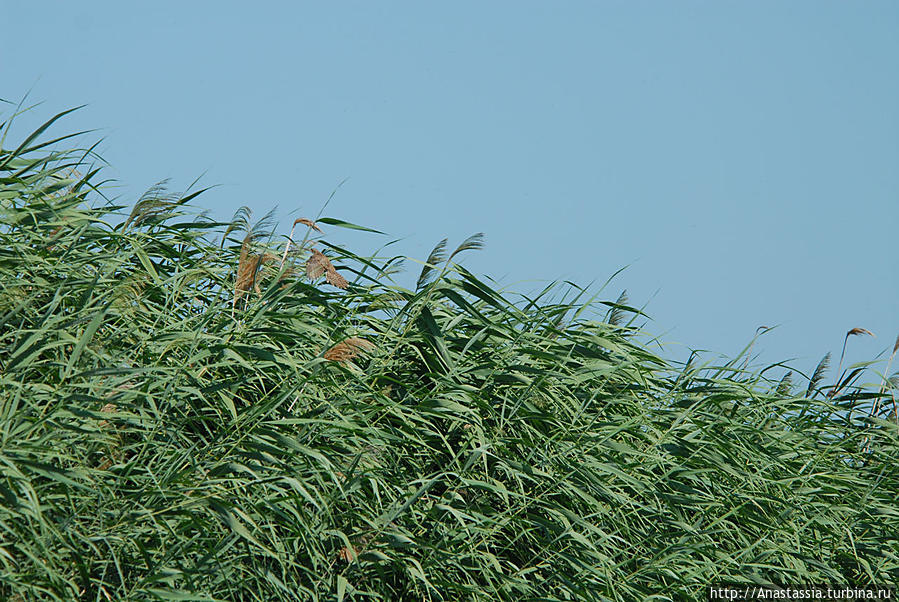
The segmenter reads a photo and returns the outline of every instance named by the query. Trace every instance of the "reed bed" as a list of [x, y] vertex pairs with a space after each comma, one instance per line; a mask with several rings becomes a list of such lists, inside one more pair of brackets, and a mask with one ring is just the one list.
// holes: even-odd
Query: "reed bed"
[[0, 155], [0, 599], [45, 600], [509, 600], [702, 600], [710, 583], [895, 583], [899, 570], [899, 475], [895, 385], [876, 363], [850, 366], [831, 376], [825, 361], [807, 377], [796, 367], [789, 379], [771, 379], [739, 357], [720, 365], [669, 362], [650, 350], [634, 320], [642, 314], [622, 295], [616, 302], [584, 301], [585, 290], [550, 288], [533, 298], [502, 293], [452, 260], [484, 245], [477, 234], [447, 256], [444, 241], [427, 260], [414, 290], [401, 287], [390, 276], [399, 258], [356, 256], [331, 238], [351, 224], [333, 218], [299, 221], [309, 232], [302, 242], [274, 235], [274, 226], [241, 210], [230, 223], [213, 222], [193, 207], [199, 192], [173, 196], [158, 186], [130, 209], [106, 200], [90, 153], [63, 150], [42, 129]]

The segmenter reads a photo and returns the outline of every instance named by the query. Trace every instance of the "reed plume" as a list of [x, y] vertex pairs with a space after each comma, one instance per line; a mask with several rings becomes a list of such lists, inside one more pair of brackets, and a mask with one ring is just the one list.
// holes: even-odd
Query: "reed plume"
[[307, 226], [321, 233], [322, 231], [316, 224], [314, 221], [304, 218], [297, 218], [292, 226], [296, 226], [298, 224], [302, 224]]
[[824, 377], [824, 375], [829, 366], [831, 359], [831, 353], [828, 351], [819, 363], [814, 371], [809, 383], [806, 393], [806, 397], [811, 397]]
[[844, 341], [838, 366], [836, 373], [838, 377], [838, 381], [837, 382], [828, 394], [827, 397], [832, 398], [848, 384], [848, 379], [843, 381], [842, 374], [842, 365], [848, 340], [850, 336], [867, 335], [873, 337], [877, 336], [872, 332], [864, 328], [856, 327], [849, 330], [844, 337]]
[[626, 311], [624, 308], [628, 304], [629, 300], [626, 290], [623, 290], [616, 301], [609, 313], [607, 322], [611, 325], [615, 326], [619, 326], [623, 323]]
[[356, 337], [349, 337], [338, 343], [326, 351], [323, 357], [327, 360], [346, 363], [354, 359], [358, 355], [363, 352], [367, 352], [375, 348], [375, 345], [368, 340]]
[[260, 254], [253, 254], [249, 252], [251, 236], [249, 233], [245, 238], [242, 245], [239, 259], [232, 305], [232, 312], [238, 301], [252, 288], [258, 293], [262, 293], [257, 278], [260, 267], [277, 259], [274, 255], [266, 253]]
[[290, 249], [290, 247], [293, 241], [293, 236], [295, 228], [298, 224], [302, 224], [321, 233], [323, 232], [314, 221], [304, 218], [297, 218], [294, 222], [291, 228], [291, 231], [283, 254], [281, 260], [280, 266], [283, 267]]
[[311, 249], [311, 256], [307, 262], [306, 267], [307, 276], [313, 281], [323, 275], [328, 283], [340, 289], [348, 289], [348, 283], [345, 278], [338, 273], [328, 257], [316, 249]]

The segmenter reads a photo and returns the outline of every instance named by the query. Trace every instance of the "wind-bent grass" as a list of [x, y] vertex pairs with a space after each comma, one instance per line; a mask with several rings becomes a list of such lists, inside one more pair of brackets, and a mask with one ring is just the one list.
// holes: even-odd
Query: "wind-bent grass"
[[[641, 346], [625, 296], [610, 304], [606, 322], [586, 319], [599, 304], [529, 300], [514, 303], [436, 250], [413, 292], [394, 284], [388, 274], [396, 258], [358, 257], [313, 233], [285, 249], [240, 213], [232, 224], [213, 223], [190, 208], [193, 195], [171, 197], [156, 189], [130, 212], [103, 202], [84, 154], [52, 151], [35, 137], [0, 155], [0, 597], [27, 600], [655, 600], [703, 598], [710, 583], [893, 583], [899, 573], [899, 472], [892, 382], [856, 385], [864, 371], [826, 390], [822, 365], [805, 392], [744, 369], [740, 357], [724, 366], [672, 365]], [[323, 230], [346, 223], [325, 217], [314, 226]]]

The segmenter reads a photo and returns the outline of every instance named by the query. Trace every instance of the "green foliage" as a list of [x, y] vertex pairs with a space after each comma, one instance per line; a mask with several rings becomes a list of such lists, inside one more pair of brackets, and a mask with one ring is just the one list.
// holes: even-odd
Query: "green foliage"
[[[84, 153], [56, 151], [39, 141], [42, 131], [0, 156], [0, 598], [60, 600], [655, 600], [703, 598], [708, 583], [895, 582], [899, 569], [899, 468], [891, 383], [861, 387], [845, 380], [837, 396], [817, 393], [826, 362], [815, 371], [805, 397], [793, 397], [790, 377], [776, 382], [736, 366], [671, 365], [642, 346], [624, 295], [610, 306], [610, 324], [587, 319], [593, 304], [509, 299], [445, 257], [446, 241], [435, 248], [413, 291], [395, 284], [388, 275], [397, 258], [359, 257], [326, 240], [317, 240], [350, 283], [347, 290], [311, 285], [302, 266], [312, 244], [255, 243], [281, 261], [261, 262], [245, 304], [233, 305], [243, 237], [228, 238], [229, 232], [256, 232], [245, 210], [230, 224], [216, 224], [191, 209], [192, 195], [173, 195], [156, 186], [131, 210], [106, 202], [92, 184], [98, 176]], [[455, 251], [480, 248], [483, 239], [476, 234]], [[341, 220], [323, 217], [318, 224], [360, 228]]]

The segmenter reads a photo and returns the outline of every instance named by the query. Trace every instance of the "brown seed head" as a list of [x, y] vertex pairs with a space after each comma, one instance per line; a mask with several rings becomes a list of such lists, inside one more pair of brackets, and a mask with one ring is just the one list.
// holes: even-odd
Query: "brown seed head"
[[327, 350], [323, 356], [327, 361], [348, 362], [355, 358], [360, 353], [369, 351], [375, 348], [375, 345], [368, 340], [356, 337], [349, 337]]
[[348, 283], [346, 279], [341, 275], [333, 267], [326, 272], [325, 276], [328, 283], [340, 289], [344, 290], [348, 288]]
[[328, 258], [322, 253], [316, 249], [311, 249], [311, 255], [306, 264], [306, 271], [309, 278], [313, 280], [319, 277], [330, 269], [333, 269], [333, 266]]
[[261, 266], [265, 264], [270, 263], [278, 259], [275, 255], [267, 253], [260, 255], [249, 253], [247, 241], [245, 240], [240, 257], [235, 285], [235, 302], [238, 300], [253, 286], [257, 292], [261, 292], [257, 280], [257, 274]]
[[321, 233], [322, 231], [315, 223], [314, 221], [304, 218], [300, 218], [295, 220], [293, 226], [296, 226], [298, 224], [302, 224], [307, 226]]
[[349, 563], [355, 560], [358, 556], [358, 552], [354, 546], [350, 546], [349, 548], [345, 547], [341, 548], [338, 553], [339, 559], [344, 562]]
[[315, 249], [311, 249], [311, 255], [306, 265], [307, 276], [313, 280], [325, 274], [326, 281], [337, 288], [344, 289], [348, 288], [348, 283], [345, 278], [338, 273], [328, 257], [321, 252]]
[[870, 336], [875, 337], [874, 333], [866, 329], [857, 327], [848, 331], [846, 337], [857, 335], [866, 335]]
[[234, 303], [242, 297], [245, 292], [249, 290], [255, 270], [258, 266], [256, 260], [256, 256], [249, 253], [251, 237], [249, 234], [244, 239], [241, 248], [235, 284]]

